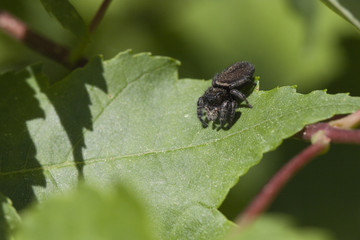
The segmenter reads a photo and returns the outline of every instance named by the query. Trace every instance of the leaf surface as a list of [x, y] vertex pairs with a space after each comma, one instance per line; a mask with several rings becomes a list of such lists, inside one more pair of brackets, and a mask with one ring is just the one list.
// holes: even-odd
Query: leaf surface
[[67, 239], [71, 240], [90, 239], [96, 240], [109, 239], [121, 239], [144, 240], [154, 239], [153, 229], [146, 212], [145, 208], [135, 195], [125, 188], [118, 186], [113, 189], [105, 191], [101, 191], [85, 186], [81, 186], [79, 190], [50, 200], [43, 204], [42, 208], [34, 208], [24, 214], [24, 221], [16, 235], [15, 239], [38, 240], [44, 240], [48, 239], [59, 240]]
[[291, 218], [280, 215], [271, 215], [267, 214], [262, 216], [258, 219], [253, 224], [242, 231], [232, 233], [227, 236], [226, 240], [254, 240], [265, 239], [288, 240], [333, 240], [335, 239], [330, 233], [320, 229], [307, 227], [298, 227]]
[[[210, 85], [210, 81], [187, 79], [178, 80], [177, 74], [178, 62], [172, 59], [141, 54], [134, 55], [125, 51], [107, 62], [95, 57], [84, 69], [77, 70], [61, 82], [49, 87], [46, 78], [36, 66], [19, 73], [10, 73], [0, 78], [0, 84], [25, 84], [23, 88], [9, 93], [10, 85], [0, 89], [4, 97], [0, 103], [0, 110], [9, 114], [0, 116], [0, 129], [6, 133], [1, 139], [0, 150], [3, 154], [0, 177], [0, 191], [10, 197], [18, 208], [26, 207], [33, 199], [43, 200], [53, 193], [73, 189], [81, 178], [96, 185], [103, 186], [114, 184], [119, 181], [129, 184], [144, 194], [144, 200], [154, 207], [153, 215], [161, 225], [163, 239], [220, 239], [233, 224], [217, 210], [230, 189], [249, 168], [259, 162], [264, 153], [273, 150], [285, 139], [300, 131], [304, 126], [330, 117], [336, 114], [349, 113], [359, 109], [360, 99], [346, 94], [329, 95], [322, 91], [315, 91], [306, 95], [298, 94], [293, 87], [276, 88], [270, 91], [256, 91], [248, 98], [254, 109], [240, 108], [242, 115], [230, 130], [203, 129], [196, 115], [196, 101]], [[14, 95], [19, 99], [14, 101]]]

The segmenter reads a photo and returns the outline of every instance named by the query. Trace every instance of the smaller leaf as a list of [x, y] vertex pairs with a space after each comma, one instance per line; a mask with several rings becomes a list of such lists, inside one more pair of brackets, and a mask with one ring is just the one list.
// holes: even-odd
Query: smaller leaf
[[20, 223], [21, 219], [16, 210], [13, 206], [11, 200], [4, 196], [4, 195], [0, 193], [1, 208], [0, 211], [0, 239], [6, 239], [14, 230]]
[[68, 29], [69, 30], [75, 35], [80, 38], [87, 38], [88, 36], [88, 31], [87, 27], [85, 23], [79, 14], [73, 6], [68, 0], [41, 0], [41, 2], [45, 8], [50, 14], [54, 15], [64, 28]]
[[337, 0], [321, 0], [322, 2], [335, 12], [341, 16], [352, 24], [357, 28], [360, 30], [360, 1], [350, 0], [341, 0], [343, 1]]
[[228, 240], [256, 240], [260, 239], [293, 240], [332, 240], [334, 239], [330, 233], [324, 230], [315, 228], [301, 228], [297, 227], [292, 220], [285, 216], [279, 215], [265, 215], [261, 217], [253, 224], [244, 229], [233, 229], [236, 230], [225, 239]]
[[40, 208], [34, 208], [25, 214], [23, 224], [17, 233], [16, 239], [39, 240], [46, 240], [50, 239], [55, 240], [90, 239], [94, 240], [113, 239], [119, 239], [146, 240], [153, 239], [153, 229], [150, 225], [143, 205], [134, 194], [124, 188], [119, 186], [111, 190], [105, 191], [96, 190], [87, 186], [81, 185], [78, 190], [69, 194], [60, 196], [43, 203]]

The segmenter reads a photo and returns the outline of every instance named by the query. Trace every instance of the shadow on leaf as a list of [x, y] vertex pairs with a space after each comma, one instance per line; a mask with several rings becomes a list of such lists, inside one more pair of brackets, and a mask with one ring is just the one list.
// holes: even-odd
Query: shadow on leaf
[[[29, 68], [18, 73], [10, 72], [0, 76], [0, 108], [1, 112], [0, 119], [0, 150], [1, 154], [0, 163], [0, 192], [11, 199], [16, 209], [21, 210], [37, 199], [33, 188], [34, 186], [47, 187], [46, 172], [42, 164], [47, 163], [47, 159], [37, 159], [38, 148], [35, 137], [39, 140], [43, 135], [33, 136], [35, 129], [29, 131], [28, 121], [41, 118], [51, 122], [47, 115], [49, 108], [43, 111], [36, 95], [36, 83], [40, 87], [40, 91], [45, 94], [50, 103], [54, 108], [62, 126], [65, 131], [71, 145], [71, 149], [63, 149], [68, 152], [69, 159], [73, 156], [79, 179], [83, 178], [84, 157], [82, 150], [86, 147], [83, 135], [84, 131], [93, 129], [93, 118], [89, 108], [91, 103], [87, 88], [94, 86], [107, 93], [107, 87], [103, 74], [103, 69], [101, 59], [97, 58], [86, 66], [86, 71], [81, 69], [76, 71], [67, 78], [49, 87], [47, 77], [41, 73], [41, 69], [37, 66]], [[49, 141], [49, 146], [55, 143]], [[36, 82], [30, 80], [35, 77]], [[59, 159], [59, 161], [66, 161], [66, 159]], [[43, 97], [41, 101], [47, 101]], [[0, 217], [4, 218], [4, 213]]]
[[83, 178], [84, 157], [83, 156], [82, 149], [86, 147], [83, 134], [85, 130], [93, 131], [93, 126], [92, 117], [89, 106], [91, 105], [90, 97], [86, 88], [86, 85], [94, 86], [107, 93], [107, 86], [103, 74], [103, 70], [102, 63], [100, 58], [97, 58], [92, 61], [83, 69], [77, 70], [69, 77], [51, 86], [48, 85], [48, 80], [44, 75], [38, 76], [36, 79], [40, 87], [42, 92], [46, 95], [53, 106], [68, 137], [72, 147], [72, 153], [75, 164], [78, 171], [78, 176], [79, 180]]
[[46, 187], [46, 182], [41, 166], [36, 158], [36, 149], [27, 127], [27, 121], [38, 118], [45, 118], [44, 113], [40, 107], [38, 100], [34, 97], [35, 91], [27, 84], [27, 79], [31, 77], [29, 71], [25, 70], [17, 73], [10, 72], [0, 76], [0, 109], [1, 113], [0, 118], [0, 150], [1, 154], [0, 163], [0, 191], [11, 199], [17, 209], [22, 209], [30, 203], [35, 200], [35, 195], [33, 190], [33, 186], [39, 186]]

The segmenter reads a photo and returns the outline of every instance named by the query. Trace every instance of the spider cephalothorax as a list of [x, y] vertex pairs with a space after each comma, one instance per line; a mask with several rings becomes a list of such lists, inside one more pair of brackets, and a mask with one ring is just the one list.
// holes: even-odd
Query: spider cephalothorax
[[255, 84], [253, 75], [255, 71], [254, 65], [245, 61], [242, 62], [238, 62], [229, 67], [219, 74], [215, 75], [212, 82], [212, 86], [205, 91], [204, 95], [200, 97], [197, 103], [197, 114], [199, 119], [204, 127], [207, 127], [208, 125], [203, 118], [204, 110], [208, 120], [214, 122], [219, 120], [221, 128], [226, 123], [232, 124], [235, 116], [235, 111], [238, 106], [238, 101], [245, 101], [248, 107], [252, 108], [246, 97], [245, 93], [240, 92], [247, 83]]

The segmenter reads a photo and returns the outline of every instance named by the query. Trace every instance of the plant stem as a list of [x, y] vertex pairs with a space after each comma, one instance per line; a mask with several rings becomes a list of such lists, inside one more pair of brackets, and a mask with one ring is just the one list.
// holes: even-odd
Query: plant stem
[[306, 126], [302, 132], [300, 134], [302, 139], [309, 140], [310, 140], [313, 135], [317, 132], [320, 131], [324, 131], [325, 135], [331, 139], [331, 142], [336, 143], [356, 144], [360, 144], [360, 130], [355, 130], [343, 129], [336, 127], [332, 127], [331, 122], [329, 123], [318, 123]]
[[94, 31], [99, 24], [105, 14], [106, 11], [111, 1], [112, 0], [104, 0], [94, 17], [92, 21], [91, 22], [89, 29], [90, 32], [94, 32]]
[[77, 67], [83, 66], [86, 64], [87, 60], [84, 58], [79, 59], [77, 62], [73, 63], [69, 61], [69, 56], [70, 52], [67, 48], [56, 43], [48, 39], [36, 32], [28, 28], [26, 24], [9, 13], [4, 11], [0, 11], [0, 28], [9, 36], [25, 44], [30, 48], [70, 69], [73, 69]]
[[324, 140], [311, 145], [305, 149], [297, 155], [292, 159], [275, 174], [251, 203], [239, 217], [235, 221], [240, 227], [244, 227], [253, 221], [257, 217], [267, 208], [278, 193], [294, 174], [299, 171], [302, 167], [314, 158], [319, 155], [323, 153], [327, 148], [329, 144], [330, 140], [328, 139], [322, 139]]
[[360, 110], [354, 113], [339, 119], [328, 122], [323, 122], [312, 124], [307, 126], [300, 132], [296, 136], [306, 140], [311, 140], [312, 144], [293, 158], [274, 175], [255, 198], [243, 212], [242, 214], [237, 217], [235, 221], [240, 227], [244, 227], [256, 219], [270, 204], [285, 184], [305, 165], [317, 156], [323, 153], [329, 146], [330, 142], [341, 143], [360, 144], [360, 130], [350, 130], [360, 124]]

